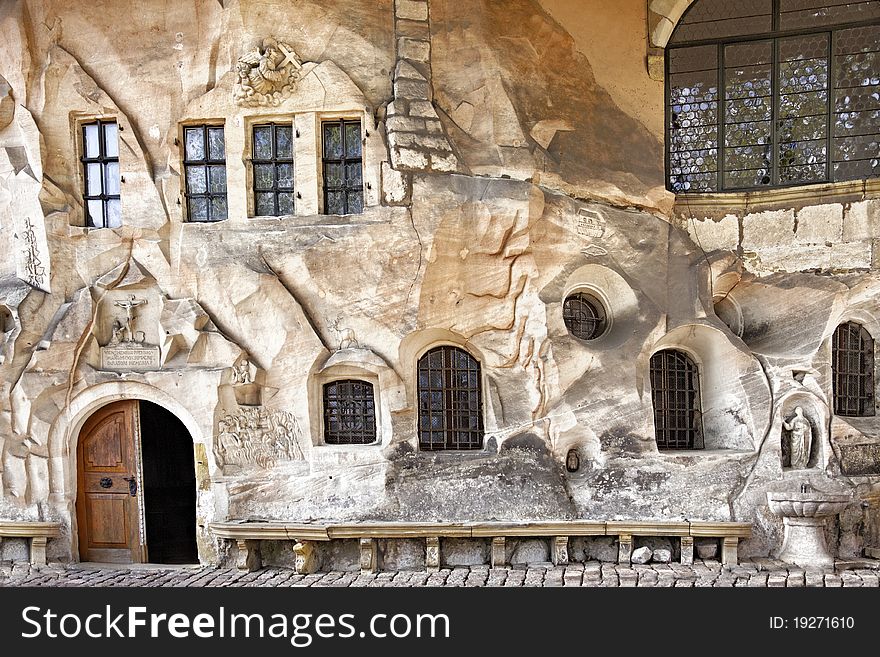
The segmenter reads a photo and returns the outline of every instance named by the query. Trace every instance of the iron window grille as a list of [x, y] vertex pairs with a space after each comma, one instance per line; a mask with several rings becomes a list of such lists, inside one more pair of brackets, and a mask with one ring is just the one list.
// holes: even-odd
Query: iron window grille
[[453, 346], [441, 346], [428, 351], [418, 361], [418, 416], [420, 449], [429, 451], [444, 450], [477, 450], [483, 448], [483, 431], [480, 363], [467, 352]]
[[577, 293], [566, 298], [563, 304], [563, 319], [566, 327], [573, 336], [583, 340], [592, 340], [598, 338], [604, 333], [606, 326], [606, 315], [603, 305], [596, 299], [590, 295], [582, 293]]
[[869, 178], [880, 174], [880, 1], [848, 2], [809, 0], [698, 0], [685, 12], [666, 48], [666, 156], [667, 188], [678, 193], [741, 191]]
[[325, 214], [341, 215], [362, 213], [363, 209], [363, 187], [361, 122], [357, 120], [324, 121], [322, 125], [323, 139], [323, 185]]
[[199, 125], [184, 127], [184, 162], [188, 220], [195, 222], [207, 222], [225, 220], [228, 216], [224, 128], [220, 126]]
[[291, 124], [268, 123], [253, 126], [253, 154], [252, 161], [255, 216], [275, 216], [292, 215], [294, 211], [294, 180], [293, 133]]
[[872, 337], [864, 327], [857, 323], [848, 322], [838, 326], [832, 338], [832, 367], [834, 410], [835, 414], [843, 416], [865, 417], [875, 415], [874, 400], [874, 346]]
[[676, 350], [664, 350], [656, 353], [650, 358], [650, 375], [656, 439], [658, 449], [700, 449], [704, 447], [703, 438], [698, 367], [687, 354]]
[[376, 419], [373, 384], [357, 380], [341, 380], [328, 383], [323, 386], [324, 416], [324, 442], [328, 444], [369, 444], [376, 442]]
[[121, 215], [119, 153], [118, 142], [118, 123], [114, 120], [96, 120], [82, 125], [82, 161], [84, 176], [84, 194], [86, 225], [98, 228], [117, 228], [122, 226]]

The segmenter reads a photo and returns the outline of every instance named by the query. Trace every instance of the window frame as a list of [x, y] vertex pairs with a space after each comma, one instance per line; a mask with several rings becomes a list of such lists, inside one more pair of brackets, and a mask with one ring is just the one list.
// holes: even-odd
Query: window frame
[[[856, 320], [850, 319], [839, 323], [831, 337], [830, 344], [831, 391], [833, 414], [842, 417], [874, 417], [876, 413], [875, 369], [876, 357], [875, 339], [864, 324]], [[843, 354], [858, 353], [859, 371], [840, 370], [841, 353], [839, 345], [839, 334], [844, 329], [852, 332], [855, 327], [859, 331], [858, 339], [865, 344], [858, 351], [848, 348], [844, 350]], [[848, 385], [845, 392], [837, 385], [840, 377], [854, 377], [858, 379], [859, 394], [854, 397], [848, 394], [850, 391]], [[865, 408], [859, 409], [861, 412], [849, 413], [852, 404], [858, 406], [863, 403]]]
[[[836, 33], [852, 28], [880, 26], [880, 19], [870, 19], [837, 23], [806, 28], [780, 29], [780, 10], [778, 0], [772, 3], [772, 28], [769, 32], [702, 39], [674, 43], [675, 32], [690, 12], [701, 0], [695, 0], [684, 12], [672, 32], [664, 50], [664, 188], [677, 195], [691, 195], [695, 196], [737, 194], [773, 191], [812, 185], [828, 185], [879, 178], [880, 174], [856, 178], [851, 177], [835, 178], [833, 165], [858, 160], [834, 160], [834, 126], [835, 116], [834, 97], [837, 90], [835, 86], [835, 61], [839, 56], [835, 54]], [[782, 120], [779, 115], [780, 84], [779, 43], [786, 38], [816, 36], [827, 36], [827, 96], [825, 113], [816, 116], [825, 116], [825, 174], [822, 179], [800, 180], [780, 182], [780, 143], [777, 138], [778, 125]], [[737, 146], [725, 146], [726, 104], [724, 77], [725, 66], [724, 53], [728, 45], [765, 42], [772, 42], [771, 84], [770, 141], [771, 149], [770, 184], [742, 187], [724, 187], [725, 150]], [[717, 88], [716, 151], [717, 168], [712, 189], [696, 189], [676, 190], [672, 182], [671, 72], [671, 60], [670, 51], [712, 45], [717, 46], [716, 79]]]
[[[120, 138], [121, 126], [117, 116], [101, 116], [81, 117], [76, 123], [77, 130], [80, 167], [82, 197], [83, 201], [83, 227], [92, 229], [117, 228], [124, 226], [122, 214], [121, 189], [122, 181]], [[107, 164], [116, 163], [119, 174], [119, 194], [105, 194]], [[98, 196], [88, 194], [89, 179], [88, 164], [99, 164], [101, 172], [101, 192]], [[98, 126], [98, 157], [86, 157], [87, 146], [86, 130], [87, 126]], [[117, 138], [116, 156], [106, 156], [106, 139], [104, 125], [116, 124]], [[109, 202], [114, 200], [119, 202], [120, 216], [120, 226], [112, 227], [108, 225], [108, 212]], [[101, 225], [92, 223], [89, 208], [89, 201], [100, 201], [102, 205]]]
[[[483, 366], [479, 358], [460, 345], [443, 343], [434, 345], [424, 350], [416, 360], [416, 431], [419, 451], [432, 452], [472, 452], [484, 450], [486, 436], [484, 415], [485, 405], [483, 400], [484, 380]], [[423, 440], [423, 432], [432, 433], [431, 427], [423, 431], [422, 422], [425, 410], [423, 407], [423, 392], [429, 394], [433, 392], [441, 392], [443, 396], [443, 405], [442, 409], [444, 442], [440, 445]], [[457, 367], [447, 367], [445, 354], [459, 352], [467, 355], [475, 366], [477, 384], [475, 388], [459, 388], [449, 385], [451, 376], [460, 371]], [[455, 425], [456, 407], [454, 403], [454, 392], [468, 392], [475, 391], [477, 395], [477, 409], [468, 409], [468, 418], [477, 417], [477, 428], [457, 429]], [[422, 365], [430, 355], [439, 351], [444, 352], [444, 364], [441, 369], [443, 376], [443, 386], [439, 390], [431, 388], [424, 389], [420, 381]], [[479, 443], [473, 442], [461, 446], [455, 434], [464, 431], [479, 434]], [[429, 424], [431, 415], [429, 400], [427, 406]], [[471, 372], [472, 368], [468, 367], [467, 372]]]
[[[379, 443], [379, 411], [377, 404], [376, 385], [371, 381], [349, 377], [342, 377], [321, 382], [322, 443], [326, 445], [355, 447], [373, 445]], [[331, 440], [330, 417], [328, 406], [328, 389], [332, 386], [337, 386], [341, 384], [358, 384], [369, 388], [369, 398], [372, 408], [372, 440], [367, 442], [352, 440]], [[355, 399], [354, 401], [367, 401], [365, 396], [364, 399]], [[369, 434], [365, 430], [363, 434]]]
[[[322, 213], [329, 215], [328, 193], [342, 191], [344, 195], [345, 213], [333, 216], [343, 216], [351, 214], [363, 214], [366, 207], [365, 161], [364, 154], [364, 121], [362, 117], [349, 115], [339, 116], [329, 116], [325, 115], [318, 118], [318, 141], [320, 148], [319, 168], [320, 172], [320, 195], [322, 206]], [[327, 182], [327, 164], [341, 164], [345, 173], [347, 165], [355, 162], [359, 163], [361, 172], [360, 181], [361, 207], [360, 212], [351, 212], [348, 203], [348, 194], [355, 190], [345, 184], [347, 180], [343, 183], [342, 187], [330, 188]], [[326, 158], [326, 145], [324, 135], [325, 125], [337, 124], [341, 126], [342, 140], [342, 158]], [[345, 126], [356, 123], [359, 127], [360, 143], [360, 158], [347, 158], [345, 143]]]
[[[691, 451], [705, 449], [705, 432], [703, 427], [702, 392], [701, 388], [702, 384], [701, 367], [699, 360], [687, 351], [679, 347], [671, 346], [656, 351], [650, 356], [648, 378], [651, 392], [652, 414], [657, 449], [662, 452], [679, 451]], [[686, 365], [691, 368], [690, 375], [692, 390], [684, 389], [685, 394], [693, 394], [692, 403], [686, 408], [669, 408], [667, 403], [658, 409], [658, 392], [681, 392], [677, 387], [658, 389], [655, 385], [655, 358], [666, 354], [672, 354], [683, 357]], [[657, 418], [669, 419], [671, 412], [679, 413], [684, 412], [694, 415], [691, 427], [676, 427], [669, 430], [667, 420], [660, 424]], [[670, 431], [684, 431], [688, 433], [686, 445], [676, 444], [670, 446], [667, 434]], [[668, 366], [664, 362], [664, 371], [668, 371]]]
[[[249, 185], [249, 200], [248, 204], [251, 211], [251, 218], [275, 218], [296, 215], [298, 198], [296, 157], [297, 143], [297, 131], [293, 116], [280, 118], [257, 116], [247, 123], [247, 142]], [[256, 159], [256, 141], [254, 137], [254, 130], [265, 127], [271, 127], [271, 135], [272, 157], [268, 159]], [[277, 157], [277, 144], [276, 131], [277, 127], [289, 128], [291, 132], [291, 157], [282, 159]], [[272, 189], [257, 189], [255, 166], [273, 164], [273, 184]], [[268, 215], [258, 213], [257, 193], [272, 193], [274, 214]], [[278, 186], [277, 168], [279, 164], [289, 164], [291, 168], [291, 186], [282, 188]], [[282, 214], [278, 212], [279, 204], [278, 197], [279, 193], [290, 193], [292, 200], [292, 212]]]
[[[206, 120], [204, 121], [191, 121], [180, 124], [180, 159], [183, 173], [182, 180], [182, 189], [184, 200], [184, 219], [185, 223], [208, 224], [229, 220], [229, 169], [227, 161], [226, 125], [224, 120]], [[202, 128], [205, 160], [188, 160], [186, 136], [187, 131], [195, 128]], [[223, 130], [224, 156], [223, 161], [210, 159], [207, 141], [208, 130], [212, 128], [219, 128]], [[190, 194], [187, 172], [190, 166], [200, 166], [206, 169], [206, 192], [197, 194]], [[219, 193], [210, 192], [210, 185], [208, 177], [208, 167], [223, 165], [226, 182], [226, 191]], [[190, 203], [190, 198], [208, 198], [208, 220], [193, 220]], [[223, 196], [226, 201], [226, 217], [222, 219], [211, 219], [213, 213], [211, 199]]]
[[[587, 290], [581, 289], [570, 292], [565, 296], [562, 303], [562, 311], [563, 323], [568, 333], [571, 337], [584, 342], [594, 342], [607, 334], [610, 326], [609, 315], [606, 305], [601, 298]], [[566, 320], [567, 307], [569, 302], [574, 300], [578, 302], [587, 304], [592, 310], [595, 316], [595, 327], [590, 337], [584, 337], [575, 332]]]

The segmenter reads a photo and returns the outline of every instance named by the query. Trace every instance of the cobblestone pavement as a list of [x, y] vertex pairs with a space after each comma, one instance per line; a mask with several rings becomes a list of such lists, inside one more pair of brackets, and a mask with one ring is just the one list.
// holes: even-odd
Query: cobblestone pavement
[[692, 567], [675, 563], [625, 566], [610, 563], [590, 562], [555, 567], [548, 565], [531, 565], [527, 567], [491, 568], [487, 566], [458, 567], [433, 573], [415, 571], [381, 572], [370, 574], [355, 572], [321, 572], [309, 575], [298, 575], [290, 568], [272, 567], [249, 573], [234, 569], [205, 566], [112, 568], [88, 564], [58, 565], [36, 568], [24, 563], [0, 562], [0, 586], [126, 587], [281, 586], [358, 587], [393, 586], [459, 586], [552, 587], [571, 586], [606, 587], [878, 587], [879, 562], [850, 562], [840, 565], [834, 570], [808, 571], [771, 559], [753, 559], [728, 568], [715, 561], [696, 562]]

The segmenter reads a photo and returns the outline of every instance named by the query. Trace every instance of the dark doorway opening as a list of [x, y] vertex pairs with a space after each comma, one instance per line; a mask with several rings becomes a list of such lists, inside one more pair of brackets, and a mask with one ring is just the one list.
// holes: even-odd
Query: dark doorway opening
[[196, 542], [196, 488], [193, 443], [188, 431], [177, 417], [158, 405], [140, 400], [141, 445], [144, 492], [147, 558], [150, 563], [178, 564], [198, 562]]

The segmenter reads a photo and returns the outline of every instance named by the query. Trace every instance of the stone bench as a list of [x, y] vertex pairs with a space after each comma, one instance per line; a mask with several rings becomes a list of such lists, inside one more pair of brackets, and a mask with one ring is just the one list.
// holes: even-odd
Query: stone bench
[[10, 521], [0, 520], [0, 542], [4, 538], [24, 538], [29, 539], [30, 547], [30, 564], [37, 566], [45, 566], [47, 562], [46, 557], [47, 539], [61, 536], [60, 522]]
[[236, 540], [238, 549], [237, 566], [242, 569], [253, 570], [261, 567], [259, 540], [294, 540], [295, 566], [298, 573], [308, 573], [316, 570], [315, 542], [339, 539], [356, 539], [359, 543], [359, 559], [361, 572], [375, 572], [377, 568], [377, 539], [425, 539], [425, 565], [428, 571], [440, 570], [440, 538], [491, 538], [490, 566], [500, 567], [506, 564], [506, 539], [516, 537], [547, 537], [551, 539], [551, 559], [555, 566], [569, 563], [568, 546], [570, 537], [585, 536], [617, 536], [619, 544], [618, 563], [631, 564], [633, 536], [680, 537], [682, 563], [693, 563], [693, 537], [713, 537], [723, 540], [722, 561], [725, 565], [736, 565], [738, 539], [751, 536], [751, 524], [735, 522], [667, 521], [577, 521], [434, 523], [402, 522], [312, 523], [290, 523], [278, 521], [236, 521], [213, 523], [209, 527], [216, 537]]

